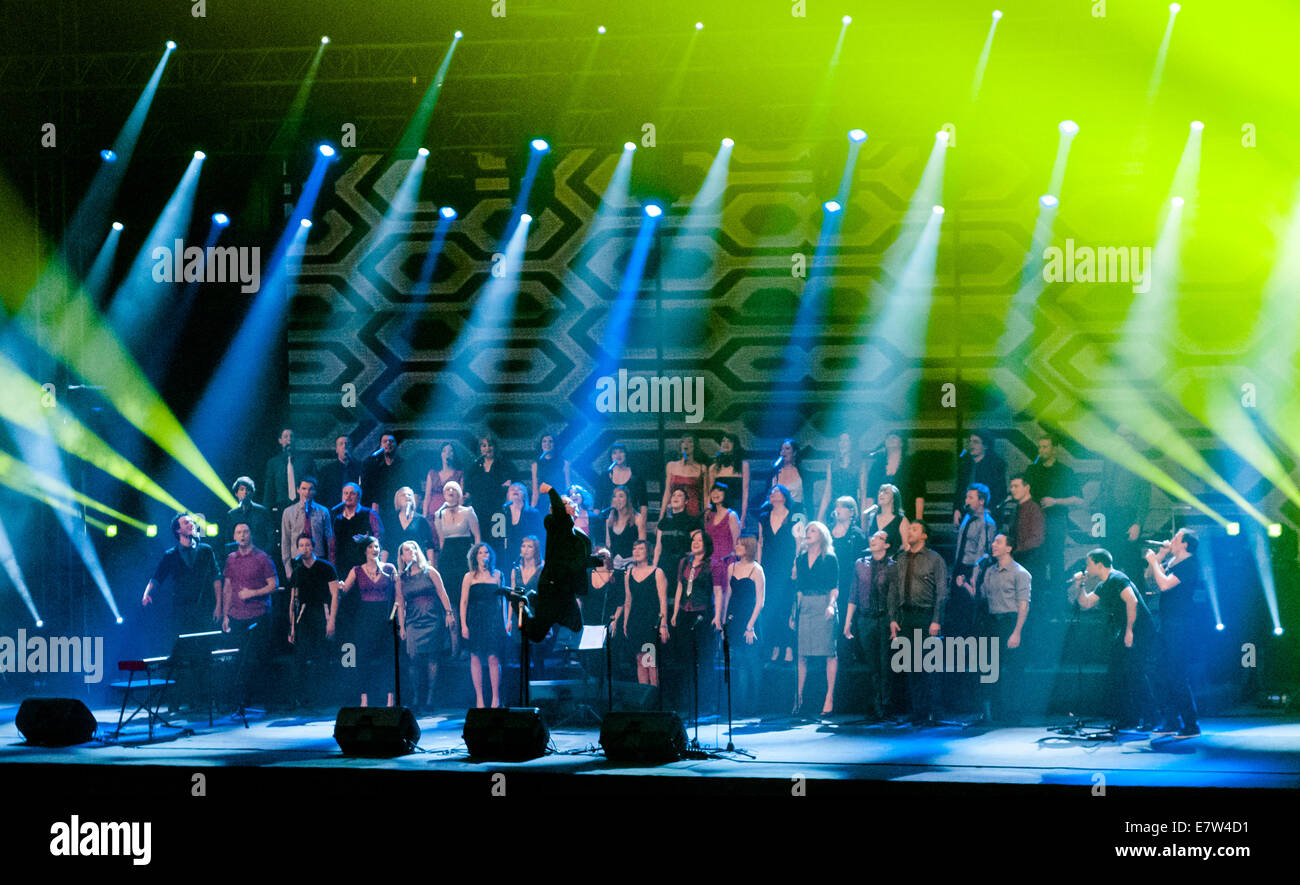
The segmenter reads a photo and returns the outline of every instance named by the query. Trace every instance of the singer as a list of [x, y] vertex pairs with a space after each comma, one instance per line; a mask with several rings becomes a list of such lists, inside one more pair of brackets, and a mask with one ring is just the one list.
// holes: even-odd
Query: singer
[[663, 494], [660, 507], [661, 514], [667, 511], [671, 494], [677, 489], [682, 489], [686, 496], [686, 512], [693, 517], [699, 518], [703, 511], [703, 480], [707, 471], [704, 465], [695, 460], [696, 440], [694, 436], [688, 433], [682, 437], [680, 445], [680, 459], [669, 462], [666, 466]]
[[[1099, 548], [1088, 553], [1084, 572], [1075, 572], [1071, 594], [1078, 593], [1077, 602], [1082, 609], [1089, 609], [1099, 604], [1105, 605], [1112, 633], [1105, 693], [1114, 707], [1117, 730], [1129, 729], [1136, 726], [1141, 712], [1148, 708], [1147, 700], [1150, 696], [1148, 677], [1143, 667], [1154, 632], [1152, 617], [1142, 598], [1127, 575], [1114, 567], [1109, 551]], [[1090, 592], [1082, 586], [1086, 576], [1100, 583]]]
[[370, 536], [364, 539], [366, 562], [352, 568], [341, 587], [341, 599], [355, 593], [360, 597], [354, 626], [358, 674], [361, 688], [360, 706], [368, 706], [371, 697], [387, 697], [387, 706], [393, 706], [395, 701], [390, 662], [392, 653], [390, 619], [395, 601], [397, 573], [394, 565], [380, 561], [381, 546], [377, 538]]

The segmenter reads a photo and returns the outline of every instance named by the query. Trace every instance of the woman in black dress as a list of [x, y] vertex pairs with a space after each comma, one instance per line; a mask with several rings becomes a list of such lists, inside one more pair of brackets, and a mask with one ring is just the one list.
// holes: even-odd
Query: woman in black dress
[[557, 449], [555, 434], [548, 432], [543, 434], [539, 442], [540, 453], [531, 466], [532, 485], [531, 506], [536, 509], [539, 499], [539, 488], [542, 483], [557, 488], [566, 488], [572, 483], [570, 464]]
[[621, 443], [615, 442], [610, 449], [610, 461], [607, 467], [602, 471], [598, 485], [598, 506], [607, 507], [612, 504], [613, 490], [621, 486], [627, 490], [631, 507], [638, 512], [643, 522], [648, 518], [648, 507], [646, 493], [646, 483], [644, 475], [633, 470], [628, 460], [626, 447]]
[[381, 546], [378, 539], [372, 536], [365, 538], [366, 562], [352, 568], [341, 587], [341, 598], [353, 595], [359, 598], [355, 628], [358, 674], [361, 685], [360, 706], [368, 706], [372, 695], [387, 695], [387, 706], [394, 706], [393, 672], [390, 668], [392, 651], [389, 615], [395, 596], [397, 571], [394, 565], [380, 561]]
[[758, 627], [765, 597], [765, 576], [763, 568], [756, 560], [758, 546], [756, 536], [743, 534], [736, 542], [734, 552], [736, 558], [728, 567], [728, 585], [724, 592], [725, 633], [729, 647], [732, 670], [732, 683], [736, 688], [734, 700], [735, 708], [740, 716], [752, 715], [757, 711], [762, 664]]
[[411, 684], [415, 686], [415, 709], [432, 711], [439, 661], [448, 644], [449, 634], [455, 623], [451, 603], [439, 573], [431, 566], [417, 541], [408, 539], [398, 547], [398, 566], [397, 593], [401, 638], [405, 641], [410, 667]]
[[789, 491], [778, 483], [769, 493], [765, 514], [761, 515], [758, 560], [763, 567], [767, 582], [767, 599], [763, 632], [765, 646], [771, 649], [771, 660], [776, 661], [783, 648], [786, 662], [793, 661], [794, 634], [788, 623], [794, 601], [792, 570], [796, 553], [796, 543], [792, 528], [793, 515], [789, 506]]
[[707, 481], [710, 487], [721, 479], [726, 485], [725, 507], [736, 512], [742, 528], [747, 520], [750, 489], [750, 471], [738, 435], [731, 432], [725, 432], [722, 436], [718, 450], [709, 466]]
[[667, 582], [662, 570], [647, 561], [647, 542], [638, 539], [633, 546], [633, 563], [625, 573], [625, 593], [622, 608], [622, 631], [635, 657], [638, 683], [659, 686], [658, 666], [661, 650], [669, 638], [667, 623]]
[[[462, 506], [462, 492], [458, 483], [448, 481], [443, 490], [445, 502], [435, 515], [433, 526], [437, 534], [439, 549], [437, 560], [438, 570], [451, 597], [454, 612], [460, 611], [461, 593], [464, 577], [469, 567], [469, 554], [471, 545], [480, 541], [480, 527], [474, 508]], [[454, 655], [459, 649], [460, 630], [452, 629], [452, 651]]]
[[522, 483], [511, 483], [507, 491], [507, 503], [505, 509], [505, 539], [504, 562], [512, 565], [519, 560], [521, 540], [527, 536], [544, 537], [543, 515], [533, 506], [527, 504], [527, 491]]
[[689, 550], [691, 532], [703, 525], [700, 517], [691, 517], [686, 510], [687, 494], [681, 489], [675, 489], [669, 499], [669, 510], [660, 516], [657, 526], [657, 538], [652, 562], [675, 581], [679, 563]]
[[[824, 524], [815, 521], [806, 526], [806, 551], [797, 557], [795, 582], [799, 653], [797, 690], [793, 713], [798, 714], [802, 706], [802, 695], [807, 673], [807, 657], [822, 657], [826, 659], [827, 692], [822, 711], [823, 717], [832, 713], [837, 668], [836, 639], [837, 634], [839, 568], [829, 531]], [[796, 618], [791, 618], [790, 627], [795, 628]]]
[[460, 606], [462, 638], [470, 650], [470, 673], [476, 696], [476, 707], [484, 707], [482, 676], [482, 660], [487, 657], [491, 685], [492, 707], [500, 707], [501, 659], [505, 652], [507, 640], [506, 619], [501, 573], [495, 569], [495, 553], [489, 545], [479, 542], [472, 547], [469, 554], [471, 569], [463, 578]]

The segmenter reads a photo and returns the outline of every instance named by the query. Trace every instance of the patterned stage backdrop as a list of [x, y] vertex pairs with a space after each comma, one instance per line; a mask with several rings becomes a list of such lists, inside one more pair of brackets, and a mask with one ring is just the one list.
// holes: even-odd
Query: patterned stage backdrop
[[[358, 454], [374, 450], [382, 428], [398, 432], [402, 454], [424, 473], [447, 438], [467, 443], [485, 426], [502, 438], [502, 453], [526, 465], [543, 430], [555, 430], [577, 474], [593, 477], [612, 440], [623, 440], [653, 478], [684, 427], [700, 434], [704, 457], [712, 454], [721, 430], [736, 429], [751, 457], [770, 463], [781, 435], [792, 433], [814, 460], [828, 454], [835, 430], [847, 421], [864, 452], [880, 444], [887, 429], [904, 429], [928, 479], [927, 500], [946, 501], [952, 489], [957, 427], [986, 427], [1012, 472], [1032, 460], [1038, 416], [1105, 391], [1148, 400], [1223, 472], [1226, 480], [1272, 515], [1284, 502], [1253, 470], [1212, 454], [1219, 443], [1150, 379], [1122, 378], [1103, 353], [1116, 338], [1132, 295], [1128, 286], [1048, 285], [1036, 305], [1013, 304], [1030, 237], [1033, 204], [1043, 185], [1006, 154], [988, 158], [999, 170], [995, 181], [973, 177], [947, 208], [925, 343], [865, 336], [886, 299], [868, 295], [891, 284], [882, 265], [891, 242], [923, 224], [903, 222], [931, 143], [872, 142], [859, 158], [817, 334], [783, 376], [786, 346], [805, 281], [791, 271], [800, 258], [812, 264], [826, 195], [836, 189], [814, 147], [771, 150], [735, 147], [725, 198], [690, 231], [683, 227], [694, 191], [673, 198], [632, 317], [625, 353], [615, 363], [631, 375], [702, 378], [704, 401], [700, 415], [598, 412], [596, 382], [606, 324], [641, 218], [639, 202], [617, 208], [609, 225], [593, 233], [593, 220], [620, 154], [588, 149], [554, 150], [527, 207], [533, 217], [511, 325], [494, 329], [469, 352], [455, 352], [456, 339], [487, 282], [524, 165], [489, 151], [430, 156], [422, 194], [437, 196], [448, 181], [462, 187], [460, 217], [452, 224], [428, 297], [412, 293], [435, 228], [438, 204], [427, 199], [378, 244], [374, 235], [411, 162], [371, 153], [346, 158], [332, 192], [322, 196], [291, 311], [289, 337], [291, 418], [311, 449], [329, 453], [336, 435], [349, 435]], [[657, 162], [693, 169], [692, 182], [702, 181], [713, 154], [660, 147]], [[1100, 473], [1101, 461], [1077, 441], [1067, 441], [1070, 461], [1085, 482]], [[1205, 484], [1163, 459], [1160, 466], [1199, 495]], [[1227, 341], [1221, 354], [1202, 354], [1208, 364], [1232, 363], [1241, 343]], [[1058, 222], [1054, 241], [1077, 235]], [[971, 155], [965, 168], [978, 170], [981, 158]], [[806, 374], [802, 391], [790, 380]]]

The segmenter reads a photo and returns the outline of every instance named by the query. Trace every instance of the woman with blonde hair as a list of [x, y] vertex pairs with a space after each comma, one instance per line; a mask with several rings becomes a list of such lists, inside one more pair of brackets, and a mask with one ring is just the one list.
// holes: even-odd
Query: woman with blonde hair
[[837, 671], [836, 634], [839, 569], [830, 532], [822, 522], [812, 521], [805, 528], [804, 551], [795, 559], [794, 578], [796, 595], [795, 614], [790, 621], [790, 629], [797, 629], [798, 658], [796, 699], [793, 712], [797, 715], [802, 708], [803, 690], [806, 678], [808, 657], [825, 657], [826, 663], [827, 695], [821, 712], [824, 717], [833, 711], [834, 689]]
[[415, 687], [415, 709], [432, 711], [439, 660], [448, 643], [449, 633], [455, 623], [452, 605], [439, 573], [431, 566], [417, 540], [407, 540], [398, 547], [397, 595], [400, 635], [405, 642], [410, 665], [411, 684]]

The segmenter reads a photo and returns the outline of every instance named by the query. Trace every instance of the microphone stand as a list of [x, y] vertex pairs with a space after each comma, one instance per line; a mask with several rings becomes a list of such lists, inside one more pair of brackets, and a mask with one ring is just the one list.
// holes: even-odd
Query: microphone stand
[[394, 685], [394, 707], [401, 707], [400, 682], [400, 641], [398, 615], [398, 604], [395, 599], [389, 618], [392, 627], [393, 641]]
[[702, 620], [702, 615], [695, 611], [695, 618], [691, 628], [693, 663], [692, 669], [693, 677], [693, 725], [694, 735], [689, 745], [691, 749], [699, 749], [701, 745], [698, 740], [699, 694], [698, 628]]

